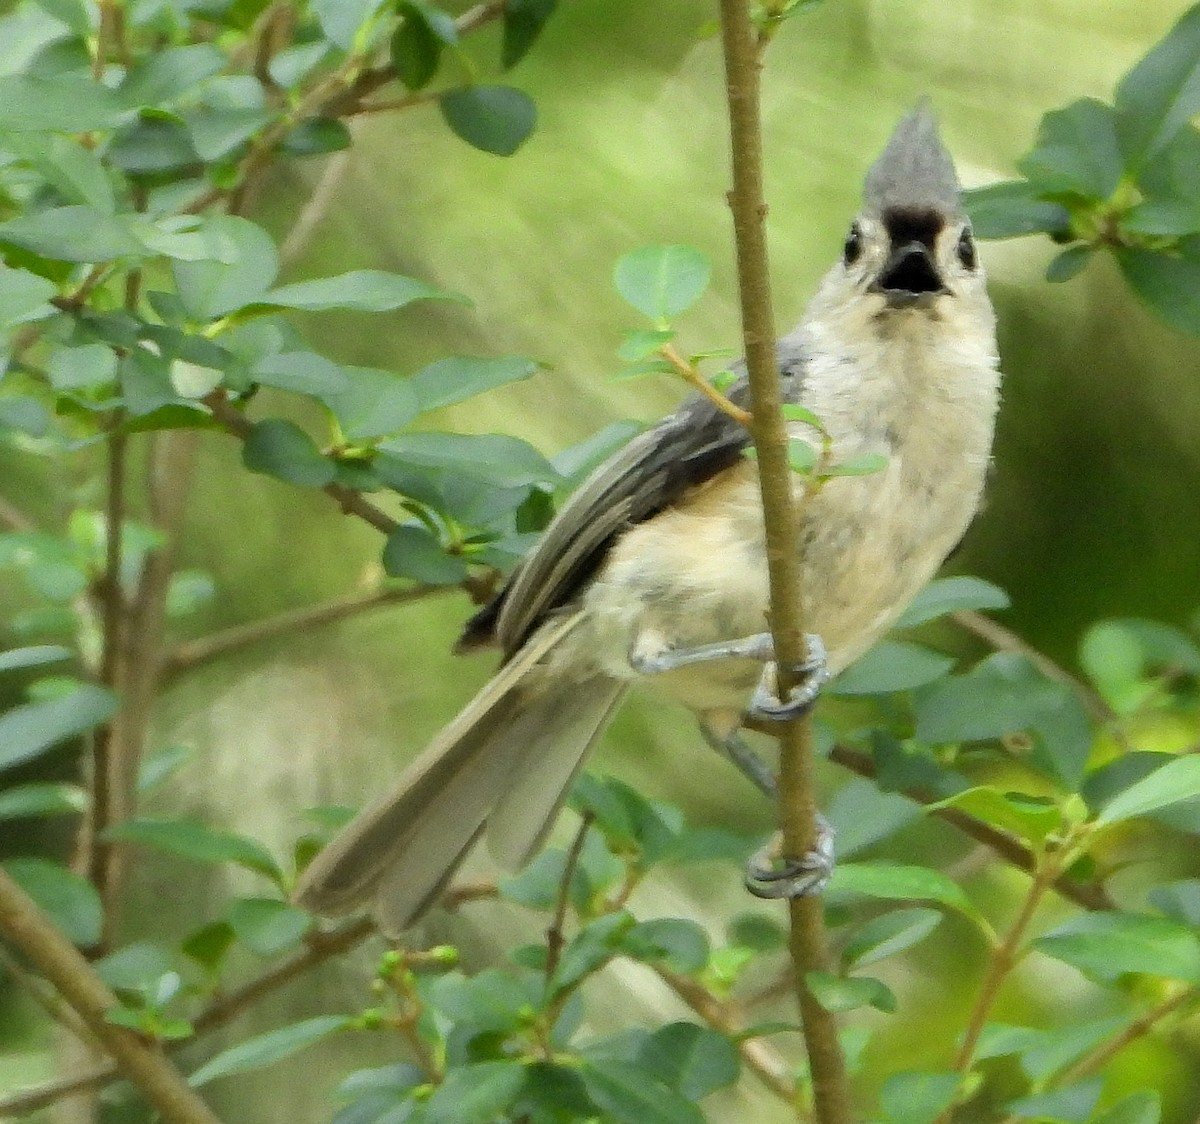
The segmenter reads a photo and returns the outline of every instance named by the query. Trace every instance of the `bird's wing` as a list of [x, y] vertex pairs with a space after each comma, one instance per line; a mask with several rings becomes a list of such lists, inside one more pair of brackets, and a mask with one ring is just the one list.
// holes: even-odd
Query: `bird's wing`
[[[684, 402], [678, 411], [634, 439], [598, 467], [570, 497], [496, 598], [468, 622], [460, 646], [466, 649], [495, 638], [506, 655], [511, 655], [550, 612], [571, 601], [599, 566], [615, 539], [629, 526], [647, 520], [678, 501], [686, 492], [739, 461], [750, 440], [747, 429], [704, 396], [695, 395]], [[789, 336], [777, 346], [787, 401], [798, 400], [804, 359], [798, 343]], [[726, 393], [730, 399], [742, 407], [748, 403], [748, 388], [743, 374]]]

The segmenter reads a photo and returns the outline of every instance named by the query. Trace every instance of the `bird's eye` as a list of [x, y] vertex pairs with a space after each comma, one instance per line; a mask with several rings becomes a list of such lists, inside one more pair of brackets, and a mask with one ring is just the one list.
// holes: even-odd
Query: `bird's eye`
[[967, 270], [973, 270], [976, 266], [976, 252], [973, 238], [969, 229], [963, 229], [957, 244], [956, 252], [961, 263]]
[[851, 227], [844, 244], [844, 262], [847, 266], [851, 265], [860, 257], [862, 249], [862, 239], [861, 232], [857, 224]]

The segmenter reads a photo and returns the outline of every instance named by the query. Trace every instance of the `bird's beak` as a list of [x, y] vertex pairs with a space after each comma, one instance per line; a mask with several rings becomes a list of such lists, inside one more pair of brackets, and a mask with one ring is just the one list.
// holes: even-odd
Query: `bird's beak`
[[948, 292], [933, 261], [932, 253], [927, 245], [919, 240], [912, 240], [896, 248], [891, 255], [878, 279], [871, 287], [872, 291], [882, 293], [892, 307], [903, 307], [915, 305], [927, 305], [937, 296]]

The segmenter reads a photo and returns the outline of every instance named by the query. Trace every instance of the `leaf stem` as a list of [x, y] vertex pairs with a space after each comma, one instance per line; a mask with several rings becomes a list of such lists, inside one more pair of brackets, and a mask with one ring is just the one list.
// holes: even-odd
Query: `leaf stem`
[[584, 811], [579, 827], [567, 853], [559, 889], [557, 903], [551, 924], [546, 932], [547, 956], [544, 974], [548, 987], [557, 969], [564, 944], [563, 928], [570, 903], [570, 887], [586, 838], [595, 818], [591, 811]]
[[740, 407], [700, 375], [695, 366], [683, 358], [671, 344], [667, 343], [658, 348], [659, 353], [686, 382], [710, 400], [722, 411], [744, 426], [750, 427], [752, 418], [750, 412]]

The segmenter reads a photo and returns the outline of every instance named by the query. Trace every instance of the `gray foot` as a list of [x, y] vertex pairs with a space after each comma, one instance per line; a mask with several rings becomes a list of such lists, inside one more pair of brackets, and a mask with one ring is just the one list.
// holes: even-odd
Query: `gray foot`
[[828, 821], [818, 813], [817, 820], [817, 837], [812, 851], [800, 858], [785, 858], [780, 853], [782, 839], [777, 835], [753, 855], [747, 864], [745, 883], [747, 890], [755, 896], [766, 899], [793, 898], [818, 894], [830, 880], [834, 866], [834, 832]]
[[777, 787], [775, 775], [770, 768], [741, 738], [736, 730], [725, 736], [719, 735], [701, 720], [700, 727], [702, 735], [709, 746], [733, 762], [740, 772], [765, 795], [775, 801], [777, 794]]
[[774, 662], [767, 662], [752, 698], [748, 713], [753, 718], [765, 721], [783, 722], [799, 717], [810, 709], [818, 697], [822, 687], [830, 678], [824, 644], [817, 634], [806, 634], [807, 659], [796, 669], [801, 681], [790, 691], [788, 699], [781, 701], [777, 695], [777, 671]]

